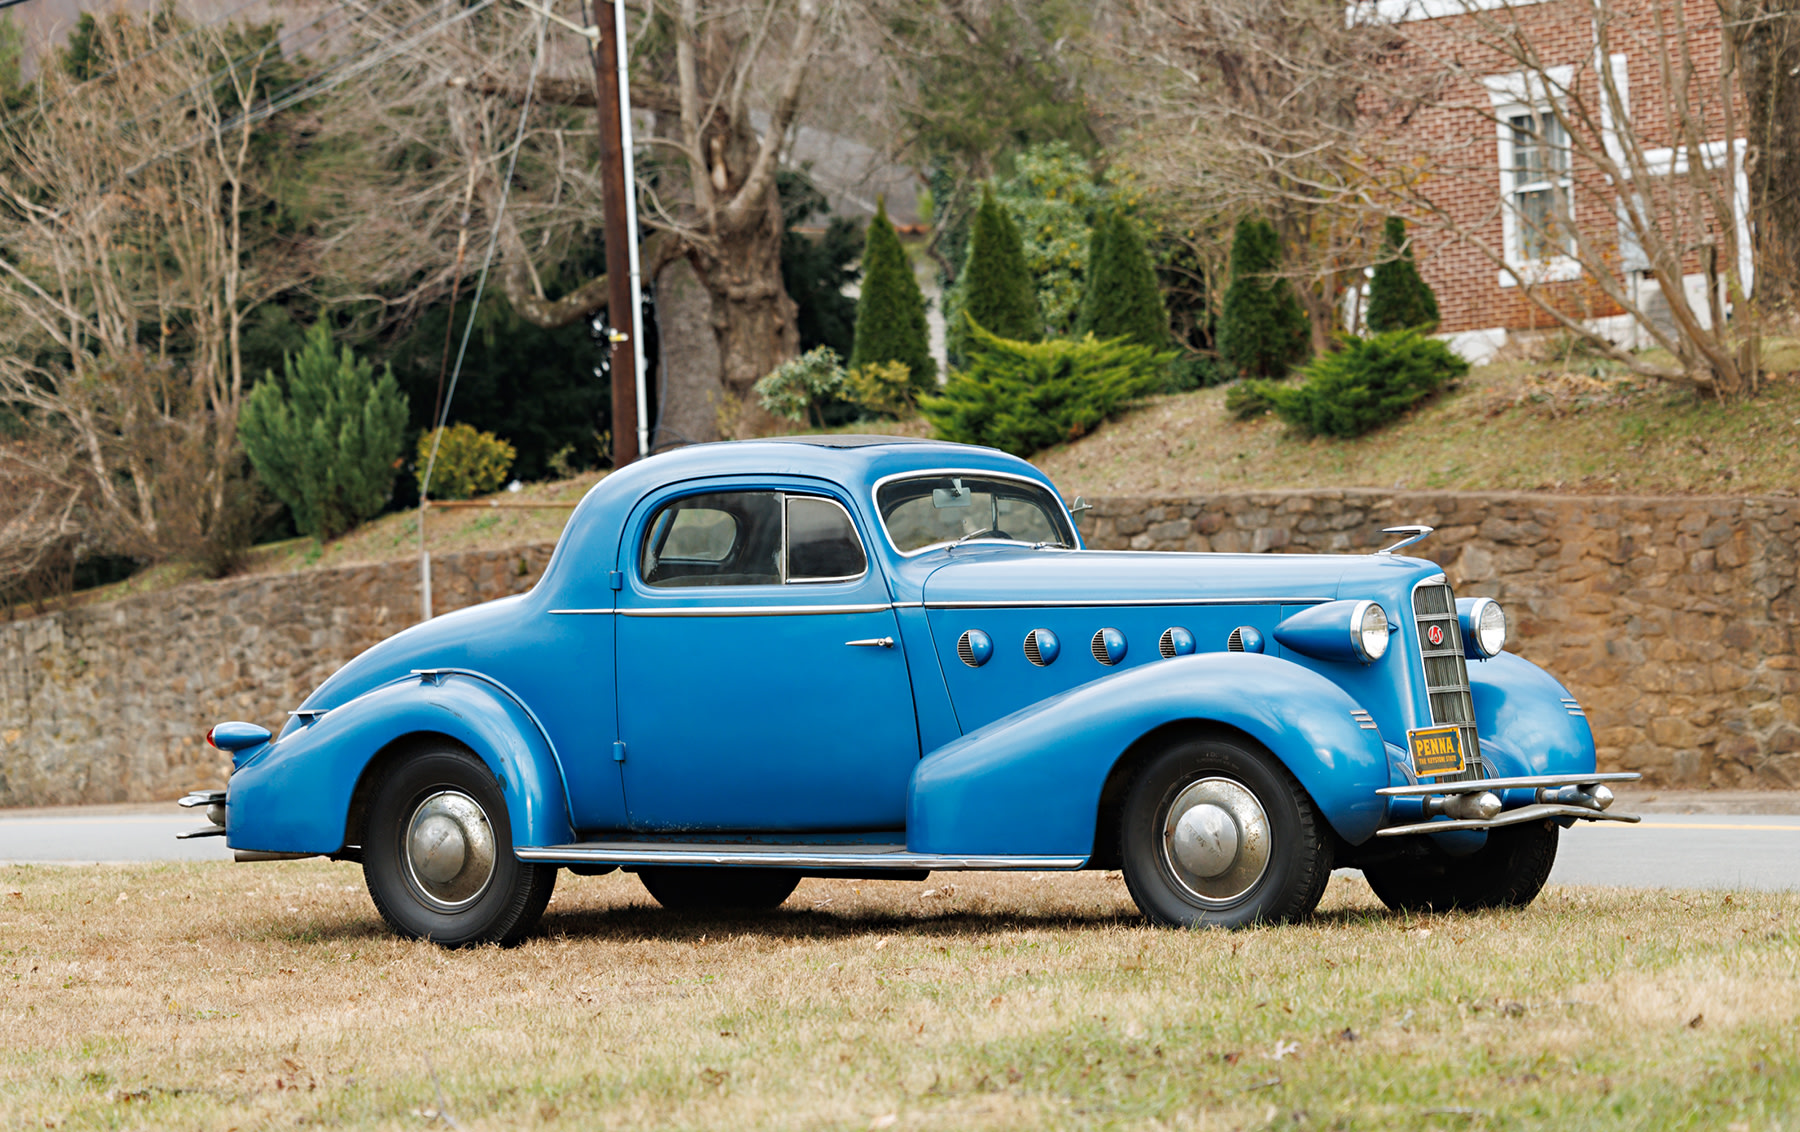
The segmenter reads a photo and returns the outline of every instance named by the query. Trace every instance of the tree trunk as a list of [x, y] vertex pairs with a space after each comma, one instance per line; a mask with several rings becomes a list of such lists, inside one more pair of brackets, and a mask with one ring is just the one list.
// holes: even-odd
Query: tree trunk
[[1748, 0], [1741, 6], [1738, 41], [1748, 113], [1747, 134], [1751, 167], [1749, 180], [1758, 256], [1755, 288], [1765, 310], [1782, 310], [1792, 318], [1800, 295], [1800, 83], [1793, 77], [1800, 68], [1800, 0]]
[[655, 306], [660, 347], [656, 373], [658, 402], [650, 451], [718, 440], [724, 396], [718, 339], [714, 327], [714, 302], [685, 257], [677, 257], [655, 276]]
[[798, 353], [797, 306], [785, 292], [780, 270], [782, 216], [778, 195], [771, 183], [764, 207], [749, 211], [741, 225], [724, 229], [710, 249], [690, 251], [690, 258], [701, 283], [713, 299], [713, 329], [718, 350], [720, 379], [726, 398], [720, 421], [721, 432], [739, 438], [785, 432], [789, 427], [762, 407], [752, 389], [754, 383]]

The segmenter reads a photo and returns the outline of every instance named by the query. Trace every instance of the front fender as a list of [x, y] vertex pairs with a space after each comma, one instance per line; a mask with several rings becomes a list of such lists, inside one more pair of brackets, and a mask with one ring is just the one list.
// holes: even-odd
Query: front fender
[[1361, 728], [1350, 712], [1360, 705], [1326, 677], [1283, 659], [1248, 653], [1214, 653], [1169, 659], [1098, 679], [1004, 717], [924, 757], [914, 774], [908, 798], [908, 848], [917, 852], [1088, 855], [1093, 849], [1101, 791], [1116, 763], [1140, 737], [1167, 723], [1192, 720], [1223, 724], [1241, 730], [1268, 748], [1297, 778], [1335, 830], [1353, 844], [1369, 838], [1383, 819], [1383, 804], [1374, 791], [1388, 784], [1387, 758], [1379, 733]]
[[1569, 709], [1574, 700], [1564, 686], [1538, 666], [1514, 654], [1504, 652], [1490, 659], [1469, 662], [1468, 668], [1478, 731], [1482, 739], [1484, 753], [1495, 763], [1499, 776], [1587, 773], [1596, 769], [1596, 751], [1592, 732], [1585, 716]]
[[472, 671], [408, 676], [377, 687], [281, 737], [233, 772], [227, 786], [227, 843], [231, 848], [275, 852], [335, 854], [346, 846], [346, 823], [353, 791], [371, 760], [390, 744], [414, 734], [440, 734], [462, 743], [478, 754], [493, 771], [505, 797], [515, 846], [563, 844], [573, 840], [564, 779], [554, 748], [528, 709], [507, 688]]

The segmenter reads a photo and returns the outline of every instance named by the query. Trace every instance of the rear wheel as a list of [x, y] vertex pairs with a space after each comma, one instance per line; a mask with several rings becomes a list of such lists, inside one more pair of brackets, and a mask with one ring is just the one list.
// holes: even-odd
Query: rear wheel
[[744, 867], [663, 866], [640, 868], [638, 877], [654, 899], [665, 908], [678, 911], [755, 911], [772, 909], [783, 903], [793, 892], [801, 879], [799, 873], [788, 870]]
[[1428, 860], [1391, 862], [1364, 867], [1364, 876], [1375, 893], [1390, 909], [1408, 911], [1476, 910], [1528, 906], [1542, 890], [1553, 868], [1560, 829], [1552, 820], [1490, 829], [1484, 847], [1468, 857], [1451, 857], [1434, 848]]
[[1331, 849], [1321, 817], [1298, 782], [1269, 753], [1248, 743], [1223, 739], [1197, 739], [1179, 743], [1154, 756], [1140, 771], [1127, 796], [1121, 820], [1123, 874], [1127, 886], [1142, 912], [1156, 924], [1178, 927], [1238, 927], [1259, 922], [1284, 922], [1307, 917], [1319, 903], [1331, 870]]
[[379, 912], [397, 933], [454, 947], [490, 942], [510, 945], [523, 937], [538, 922], [554, 887], [556, 867], [522, 863], [514, 854], [508, 812], [498, 784], [484, 763], [465, 748], [448, 745], [423, 752], [391, 768], [376, 786], [363, 837], [363, 860], [366, 884]]

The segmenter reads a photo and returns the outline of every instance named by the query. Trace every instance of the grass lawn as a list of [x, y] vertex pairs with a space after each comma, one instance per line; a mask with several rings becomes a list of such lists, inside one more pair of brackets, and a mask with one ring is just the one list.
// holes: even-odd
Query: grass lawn
[[1321, 915], [1302, 927], [1181, 934], [1141, 927], [1116, 874], [936, 876], [926, 883], [807, 881], [779, 912], [744, 919], [677, 916], [654, 909], [633, 877], [564, 878], [540, 933], [520, 948], [449, 953], [384, 933], [353, 865], [299, 864], [0, 869], [0, 1127], [256, 1128], [319, 1125], [391, 1128], [1064, 1128], [1800, 1128], [1800, 897], [1555, 888], [1524, 913], [1403, 917], [1383, 912], [1359, 879], [1334, 878]]

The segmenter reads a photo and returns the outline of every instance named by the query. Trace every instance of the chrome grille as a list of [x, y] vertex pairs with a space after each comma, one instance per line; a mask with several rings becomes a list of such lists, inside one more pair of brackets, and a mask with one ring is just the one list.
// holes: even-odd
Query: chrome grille
[[[1433, 776], [1433, 781], [1466, 781], [1484, 777], [1469, 681], [1453, 593], [1446, 583], [1430, 583], [1415, 588], [1413, 597], [1415, 626], [1424, 672], [1433, 724], [1457, 724], [1461, 733], [1466, 769], [1458, 774]], [[1431, 639], [1434, 628], [1440, 637], [1436, 643]]]

